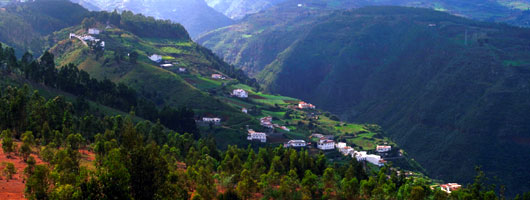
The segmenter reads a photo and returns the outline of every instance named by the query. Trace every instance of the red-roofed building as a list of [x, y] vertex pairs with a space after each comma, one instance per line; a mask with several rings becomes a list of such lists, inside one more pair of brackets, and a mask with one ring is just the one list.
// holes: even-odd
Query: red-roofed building
[[298, 108], [301, 109], [314, 109], [316, 108], [313, 104], [307, 103], [303, 101], [301, 101], [300, 103], [299, 101]]
[[440, 185], [442, 191], [446, 192], [447, 193], [451, 193], [453, 191], [457, 190], [461, 188], [461, 185], [460, 185], [456, 183], [450, 183], [446, 184]]
[[391, 148], [393, 147], [389, 146], [377, 145], [376, 150], [376, 152], [383, 153], [383, 152], [387, 152], [391, 151]]

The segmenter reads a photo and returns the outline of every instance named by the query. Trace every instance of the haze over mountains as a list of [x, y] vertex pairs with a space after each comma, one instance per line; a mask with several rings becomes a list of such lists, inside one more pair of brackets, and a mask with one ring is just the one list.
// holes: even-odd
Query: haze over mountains
[[182, 24], [187, 30], [192, 38], [203, 32], [229, 25], [233, 23], [231, 19], [216, 11], [210, 7], [202, 0], [72, 0], [73, 2], [77, 2], [89, 9], [94, 9], [94, 7], [100, 10], [110, 11], [117, 10], [128, 10], [148, 16], [154, 17], [158, 19], [167, 19]]
[[363, 0], [355, 1], [335, 0], [331, 1], [311, 0], [302, 2], [290, 0], [70, 0], [81, 5], [90, 10], [104, 10], [108, 11], [119, 10], [128, 10], [161, 19], [168, 19], [183, 24], [194, 39], [201, 34], [222, 27], [232, 24], [235, 20], [239, 20], [247, 16], [267, 9], [275, 5], [283, 6], [281, 3], [288, 2], [299, 4], [318, 4], [321, 6], [337, 9], [357, 8], [358, 7], [376, 5], [389, 5], [430, 8], [458, 15], [480, 20], [504, 22], [521, 26], [527, 26], [529, 22], [527, 18], [528, 13], [523, 12], [530, 7], [529, 0], [503, 0], [489, 1], [475, 0], [469, 1], [447, 0], [425, 1], [399, 0], [383, 0], [379, 1]]
[[278, 3], [284, 2], [286, 0], [206, 0], [209, 6], [224, 14], [229, 17], [233, 19], [240, 19], [250, 14], [256, 13], [260, 11], [264, 10]]

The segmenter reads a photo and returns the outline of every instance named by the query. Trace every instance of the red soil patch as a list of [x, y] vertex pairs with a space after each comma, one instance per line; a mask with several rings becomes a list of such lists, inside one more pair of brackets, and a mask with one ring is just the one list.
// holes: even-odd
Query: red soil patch
[[[25, 182], [24, 184], [23, 172], [27, 165], [20, 156], [16, 155], [12, 153], [9, 159], [0, 147], [0, 163], [7, 162], [13, 163], [16, 169], [16, 173], [11, 180], [6, 180], [6, 176], [5, 178], [2, 174], [2, 180], [0, 180], [0, 199], [5, 200], [18, 200], [25, 199], [24, 196]], [[35, 153], [30, 154], [35, 158], [37, 164], [45, 164]], [[0, 164], [0, 171], [3, 171], [4, 166]], [[17, 146], [20, 146], [21, 142], [16, 142]]]
[[95, 159], [95, 153], [92, 152], [88, 150], [84, 149], [80, 149], [79, 151], [81, 154], [82, 159], [89, 161], [94, 161]]

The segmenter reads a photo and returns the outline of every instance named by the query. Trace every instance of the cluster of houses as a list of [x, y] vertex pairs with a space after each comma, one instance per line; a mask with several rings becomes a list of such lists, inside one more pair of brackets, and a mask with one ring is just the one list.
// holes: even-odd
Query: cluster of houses
[[231, 95], [234, 96], [238, 97], [239, 98], [248, 98], [248, 92], [244, 91], [246, 90], [240, 89], [236, 89], [232, 91]]
[[[331, 150], [335, 149], [345, 156], [350, 156], [360, 161], [365, 161], [371, 163], [380, 167], [384, 165], [386, 161], [379, 156], [381, 155], [369, 154], [365, 151], [356, 151], [345, 143], [341, 142], [336, 143], [333, 139], [333, 136], [325, 136], [321, 134], [312, 134], [311, 137], [316, 137], [320, 139], [317, 144], [317, 148], [324, 151]], [[307, 143], [303, 140], [291, 140], [284, 144], [284, 147], [294, 147], [292, 148], [306, 147]], [[378, 145], [376, 149], [377, 153], [383, 152], [387, 152], [391, 151], [391, 146], [386, 146]]]
[[[86, 46], [97, 47], [102, 47], [104, 50], [105, 46], [105, 42], [100, 40], [95, 37], [95, 35], [99, 35], [101, 31], [99, 29], [93, 28], [89, 28], [88, 30], [88, 34], [84, 35], [78, 35], [74, 33], [70, 33], [69, 36], [70, 39], [74, 39], [75, 38], [79, 40]], [[100, 46], [95, 46], [95, 45], [99, 45]]]
[[316, 109], [316, 106], [312, 105], [314, 104], [307, 103], [303, 101], [301, 101], [300, 103], [299, 101], [298, 108], [301, 109]]
[[[317, 144], [317, 148], [323, 150], [331, 150], [336, 149], [345, 156], [350, 156], [357, 159], [359, 161], [366, 161], [378, 166], [383, 166], [386, 161], [382, 159], [380, 155], [369, 154], [365, 151], [356, 151], [345, 143], [343, 142], [336, 143], [333, 139], [333, 136], [325, 136], [321, 134], [312, 134], [311, 137], [319, 138], [319, 142]], [[380, 153], [387, 152], [391, 151], [391, 146], [386, 146], [378, 145], [376, 148], [376, 152]]]
[[259, 142], [265, 143], [267, 139], [265, 138], [267, 137], [265, 133], [261, 132], [257, 132], [251, 129], [249, 129], [248, 132], [247, 140], [251, 141], [256, 140], [261, 141]]
[[[347, 146], [347, 144], [342, 142], [339, 142], [336, 146], [337, 150], [346, 156], [351, 156], [359, 161], [366, 161], [375, 165], [380, 166], [380, 167], [384, 165], [386, 161], [382, 159], [380, 155], [371, 154], [367, 154], [367, 152], [365, 151], [355, 151], [353, 147]], [[387, 152], [388, 151], [392, 150], [390, 146], [384, 146], [388, 148]], [[377, 149], [382, 146], [377, 145]]]

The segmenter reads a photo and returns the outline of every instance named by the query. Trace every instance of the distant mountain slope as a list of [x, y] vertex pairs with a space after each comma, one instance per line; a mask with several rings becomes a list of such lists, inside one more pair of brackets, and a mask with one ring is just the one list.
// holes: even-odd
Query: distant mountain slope
[[372, 7], [349, 11], [338, 11], [323, 17], [314, 16], [308, 11], [296, 11], [283, 7], [270, 16], [292, 15], [286, 23], [277, 23], [262, 13], [250, 17], [240, 24], [225, 28], [204, 36], [199, 42], [211, 47], [232, 63], [236, 63], [256, 76], [268, 91], [307, 100], [356, 122], [375, 122], [383, 125], [390, 135], [427, 169], [432, 176], [449, 181], [470, 182], [474, 166], [480, 164], [488, 174], [498, 176], [503, 184], [507, 185], [511, 194], [529, 189], [530, 176], [523, 172], [529, 163], [524, 159], [518, 159], [518, 155], [530, 155], [530, 125], [530, 104], [528, 100], [530, 79], [530, 30], [503, 25], [473, 21], [430, 10], [393, 7]]
[[297, 3], [287, 2], [279, 6], [273, 7], [264, 12], [250, 15], [237, 24], [219, 29], [203, 35], [197, 39], [197, 42], [211, 49], [218, 55], [224, 58], [224, 60], [241, 68], [251, 76], [253, 76], [260, 72], [263, 68], [274, 60], [283, 51], [307, 32], [311, 24], [320, 17], [329, 14], [332, 10], [318, 8], [312, 4], [298, 7]]
[[129, 10], [135, 13], [139, 13], [159, 19], [167, 19], [177, 23], [181, 23], [188, 31], [192, 37], [194, 37], [201, 33], [232, 24], [232, 20], [211, 8], [202, 0], [72, 0], [83, 5], [89, 4], [97, 7], [102, 10], [111, 11], [116, 10]]
[[206, 0], [207, 4], [211, 7], [233, 19], [240, 19], [244, 17], [249, 14], [253, 14], [266, 9], [278, 3], [285, 1], [286, 0]]
[[53, 41], [48, 41], [44, 36], [64, 28], [81, 23], [82, 19], [88, 14], [88, 10], [76, 4], [70, 3], [66, 0], [42, 0], [37, 2], [10, 4], [0, 11], [0, 41], [14, 47], [18, 54], [21, 54], [25, 51], [30, 51], [37, 55], [41, 53], [44, 47], [52, 45]]

